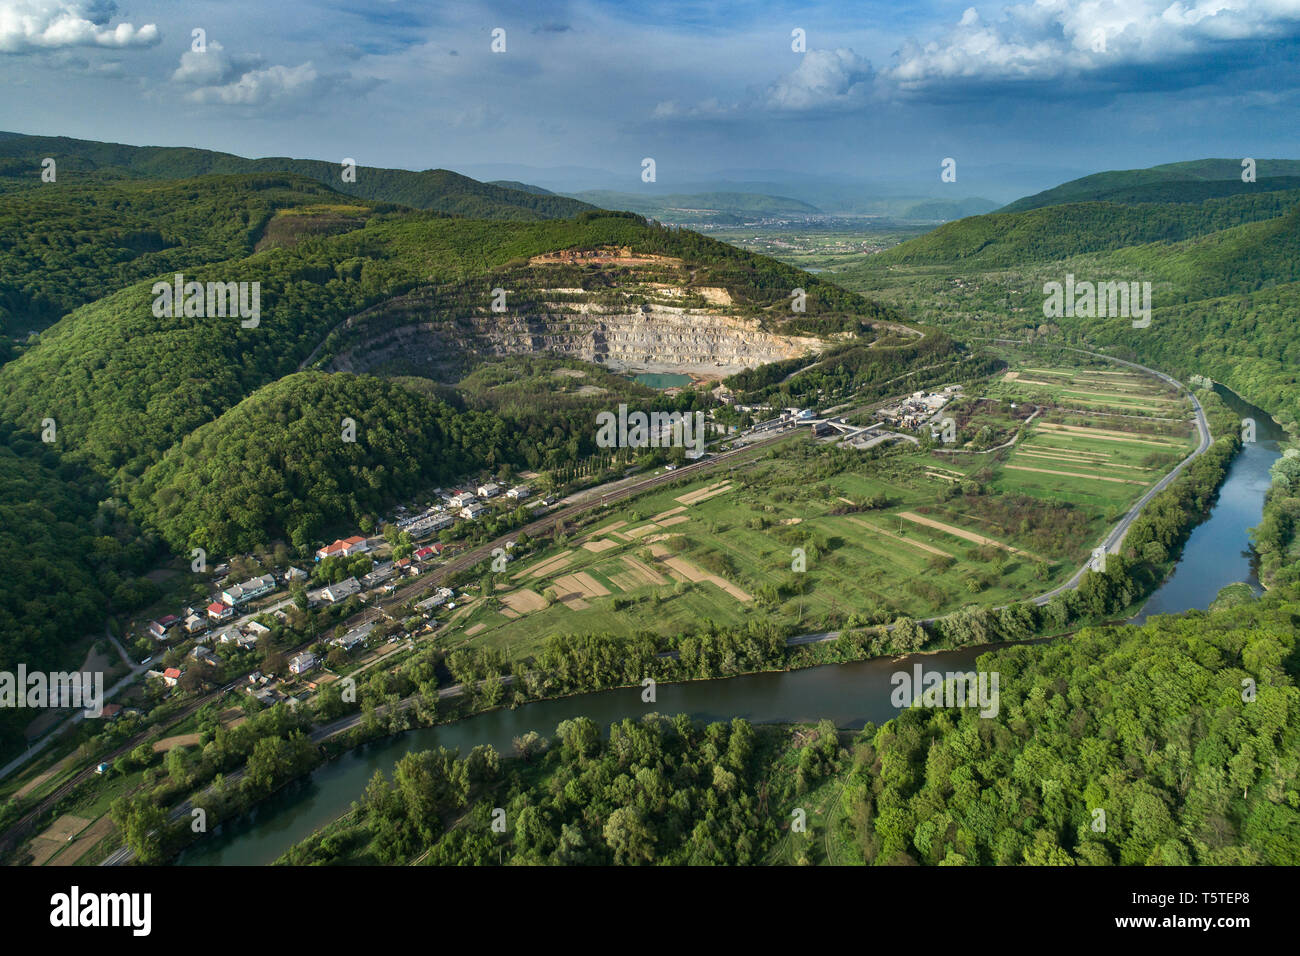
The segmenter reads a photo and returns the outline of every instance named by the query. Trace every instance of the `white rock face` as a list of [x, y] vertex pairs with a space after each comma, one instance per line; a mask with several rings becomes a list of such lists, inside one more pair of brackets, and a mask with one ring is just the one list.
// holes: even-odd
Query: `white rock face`
[[[610, 306], [588, 302], [546, 303], [543, 310], [497, 313], [485, 312], [439, 321], [428, 321], [415, 302], [387, 308], [386, 320], [368, 331], [362, 314], [345, 324], [353, 330], [352, 342], [328, 362], [328, 370], [362, 372], [394, 360], [437, 366], [454, 353], [468, 352], [486, 355], [545, 353], [601, 364], [618, 371], [629, 369], [670, 372], [706, 372], [712, 375], [728, 375], [743, 369], [819, 351], [827, 343], [814, 337], [781, 335], [762, 330], [759, 320], [716, 309], [704, 310], [659, 304]], [[396, 311], [405, 320], [391, 321]]]

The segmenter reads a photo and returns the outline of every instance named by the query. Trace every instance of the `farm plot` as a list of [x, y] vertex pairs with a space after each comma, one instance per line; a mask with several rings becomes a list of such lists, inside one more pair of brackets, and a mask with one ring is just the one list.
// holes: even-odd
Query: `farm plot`
[[[570, 540], [530, 559], [505, 589], [460, 622], [449, 622], [437, 640], [505, 649], [522, 659], [556, 633], [672, 635], [692, 631], [706, 621], [728, 628], [761, 618], [826, 630], [845, 625], [852, 614], [871, 621], [937, 616], [973, 603], [1000, 606], [1042, 592], [1066, 578], [1131, 502], [1186, 453], [1190, 441], [1154, 419], [1114, 418], [1095, 412], [1064, 414], [1050, 406], [1032, 420], [1014, 447], [955, 455], [903, 447], [863, 452], [795, 440], [727, 475], [673, 485], [615, 505]], [[1032, 410], [971, 395], [971, 424], [977, 432], [985, 415], [1020, 428]]]
[[1100, 413], [1122, 416], [1180, 418], [1185, 414], [1184, 400], [1165, 382], [1137, 372], [1079, 368], [1047, 368], [1028, 366], [1009, 371], [989, 389], [989, 394], [1010, 400], [1048, 402], [1056, 406], [1091, 409]]
[[1184, 457], [1191, 448], [1190, 423], [1186, 438], [1164, 434], [1152, 429], [1170, 430], [1168, 426], [1131, 420], [1126, 428], [1069, 424], [1049, 421], [1035, 422], [1030, 435], [1016, 446], [998, 467], [994, 485], [1002, 493], [1020, 492], [1043, 497], [1057, 497], [1114, 519], [1144, 491]]

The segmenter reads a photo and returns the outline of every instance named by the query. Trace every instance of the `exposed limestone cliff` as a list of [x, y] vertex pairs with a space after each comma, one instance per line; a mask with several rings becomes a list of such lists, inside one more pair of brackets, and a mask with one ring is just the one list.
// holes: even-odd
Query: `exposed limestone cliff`
[[330, 370], [363, 372], [395, 362], [432, 371], [455, 364], [456, 357], [466, 353], [489, 356], [542, 352], [598, 363], [617, 370], [704, 372], [723, 375], [820, 350], [827, 343], [812, 337], [779, 335], [763, 330], [758, 319], [737, 315], [724, 309], [696, 309], [659, 304], [604, 306], [588, 302], [546, 303], [543, 308], [495, 313], [485, 310], [454, 319], [433, 320], [412, 301], [397, 308], [406, 320], [393, 323], [394, 306], [389, 304], [382, 327], [356, 316], [345, 344], [325, 366]]

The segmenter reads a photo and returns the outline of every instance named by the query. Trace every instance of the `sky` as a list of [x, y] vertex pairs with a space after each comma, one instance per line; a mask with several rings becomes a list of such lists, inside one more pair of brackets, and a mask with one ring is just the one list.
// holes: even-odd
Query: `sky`
[[[741, 182], [790, 178], [899, 182], [939, 188], [943, 159], [955, 160], [956, 190], [972, 195], [994, 180], [1009, 198], [1090, 172], [1207, 157], [1300, 158], [1300, 0], [1041, 0], [1021, 3], [861, 2], [794, 4], [755, 2], [462, 2], [440, 3], [232, 0], [193, 3], [97, 0], [0, 0], [0, 129], [149, 145], [188, 145], [252, 156], [287, 155], [399, 168], [447, 168], [484, 178], [525, 178], [551, 188], [677, 189], [720, 180]], [[641, 179], [646, 157], [655, 160], [655, 183]]]

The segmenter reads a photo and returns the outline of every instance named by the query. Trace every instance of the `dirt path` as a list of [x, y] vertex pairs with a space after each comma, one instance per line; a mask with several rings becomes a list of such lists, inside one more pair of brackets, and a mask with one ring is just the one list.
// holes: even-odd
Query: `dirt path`
[[1008, 464], [1004, 467], [1009, 470], [1038, 473], [1078, 478], [1111, 483], [1120, 483], [1144, 486], [1146, 482], [1130, 479], [1116, 478], [1079, 473]]
[[899, 512], [898, 516], [905, 519], [955, 536], [978, 544], [992, 546], [1016, 554], [1039, 560], [1045, 560], [1037, 555], [1014, 547], [993, 539], [910, 512]]
[[1072, 426], [1043, 422], [1038, 426], [1054, 433], [1063, 433], [1062, 437], [1070, 436], [1095, 440], [1113, 441], [1151, 445], [1169, 449], [1175, 449], [1179, 447], [1177, 443], [1170, 441], [1161, 441], [1128, 437], [1132, 433], [1114, 432], [1107, 430], [1077, 426]]
[[877, 534], [903, 543], [932, 554], [953, 558], [954, 556], [938, 548], [922, 542], [912, 540], [905, 537], [874, 526], [860, 519], [849, 517], [849, 521]]

